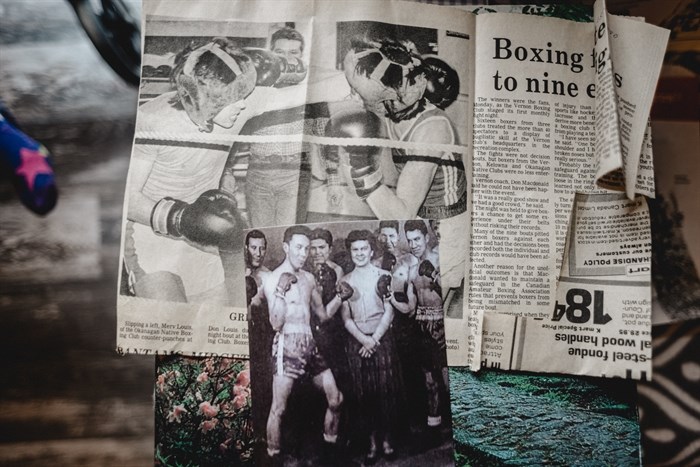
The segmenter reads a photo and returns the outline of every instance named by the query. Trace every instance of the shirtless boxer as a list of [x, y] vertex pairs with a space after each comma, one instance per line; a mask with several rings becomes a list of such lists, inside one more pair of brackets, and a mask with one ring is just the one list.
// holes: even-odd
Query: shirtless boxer
[[308, 374], [313, 377], [313, 384], [324, 391], [328, 405], [325, 416], [323, 437], [329, 452], [337, 441], [340, 409], [343, 399], [342, 393], [338, 389], [334, 376], [318, 350], [311, 331], [310, 323], [312, 311], [322, 322], [331, 318], [341, 306], [342, 302], [352, 296], [352, 288], [339, 284], [334, 298], [324, 307], [313, 275], [302, 268], [309, 254], [310, 230], [304, 226], [291, 226], [284, 232], [283, 249], [285, 256], [283, 263], [271, 272], [263, 275], [262, 289], [269, 307], [269, 317], [272, 327], [276, 332], [272, 348], [273, 381], [272, 386], [272, 402], [267, 424], [267, 451], [271, 458], [278, 458], [281, 447], [281, 422], [294, 383], [301, 374]]
[[421, 365], [424, 373], [426, 388], [428, 396], [428, 409], [427, 424], [434, 434], [442, 422], [440, 411], [439, 378], [448, 388], [448, 380], [442, 294], [439, 271], [439, 258], [436, 251], [428, 248], [429, 236], [427, 226], [423, 220], [410, 220], [405, 222], [404, 229], [410, 252], [417, 260], [417, 264], [411, 267], [409, 274], [409, 279], [413, 285], [412, 292], [415, 297], [410, 296], [409, 301], [411, 305], [415, 304], [415, 313], [414, 317], [419, 329], [419, 343]]

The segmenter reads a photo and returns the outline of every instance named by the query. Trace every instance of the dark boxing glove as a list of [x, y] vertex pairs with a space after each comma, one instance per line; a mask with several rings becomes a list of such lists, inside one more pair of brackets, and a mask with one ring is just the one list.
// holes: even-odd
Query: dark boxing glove
[[231, 194], [214, 188], [203, 193], [191, 204], [168, 197], [162, 199], [155, 205], [151, 214], [151, 227], [155, 233], [175, 238], [183, 238], [202, 245], [218, 247], [225, 250], [234, 250], [240, 243], [240, 230], [246, 227], [244, 221], [237, 209], [237, 203]]
[[387, 270], [388, 271], [392, 271], [397, 261], [395, 255], [389, 252], [386, 252], [382, 257], [381, 265], [381, 269]]
[[292, 285], [298, 282], [297, 278], [294, 274], [287, 272], [283, 272], [280, 277], [277, 285], [275, 295], [283, 299], [287, 292], [291, 289]]
[[434, 291], [440, 295], [442, 295], [442, 290], [440, 286], [437, 281], [437, 271], [431, 262], [427, 260], [424, 260], [420, 263], [418, 271], [419, 275], [429, 278], [431, 280], [430, 285], [430, 289]]
[[[357, 195], [364, 200], [373, 192], [381, 186], [382, 176], [380, 169], [380, 159], [381, 148], [370, 146], [344, 146], [348, 154], [349, 163], [351, 167], [351, 176]], [[376, 138], [380, 137], [381, 122], [375, 114], [362, 110], [344, 110], [332, 116], [326, 128], [325, 136], [340, 138]]]
[[317, 284], [321, 289], [321, 295], [323, 304], [325, 305], [333, 299], [336, 294], [335, 289], [337, 278], [336, 272], [325, 263], [317, 264], [314, 270], [314, 276]]
[[435, 268], [432, 263], [428, 260], [423, 260], [420, 264], [418, 269], [419, 275], [426, 277], [434, 281], [436, 280], [437, 272]]
[[346, 282], [342, 281], [337, 284], [335, 289], [338, 296], [342, 301], [346, 301], [353, 296], [354, 292], [353, 288]]
[[302, 61], [296, 58], [285, 60], [285, 65], [279, 77], [273, 86], [278, 87], [284, 87], [294, 85], [300, 83], [306, 77], [307, 71]]
[[243, 48], [244, 52], [250, 57], [257, 72], [256, 86], [270, 87], [275, 85], [287, 65], [285, 60], [272, 52], [265, 49], [257, 48]]
[[392, 277], [387, 274], [380, 276], [377, 282], [376, 287], [376, 291], [379, 297], [383, 299], [389, 298], [392, 292], [391, 287]]

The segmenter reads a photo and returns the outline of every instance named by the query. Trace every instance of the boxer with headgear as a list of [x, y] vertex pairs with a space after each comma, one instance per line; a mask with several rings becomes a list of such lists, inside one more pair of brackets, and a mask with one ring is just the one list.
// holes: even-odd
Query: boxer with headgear
[[[452, 123], [442, 109], [447, 107], [456, 96], [454, 89], [460, 88], [449, 66], [435, 57], [426, 62], [400, 42], [386, 38], [381, 40], [354, 41], [344, 60], [345, 75], [354, 92], [360, 96], [367, 110], [385, 118], [386, 133], [391, 140], [423, 143], [457, 144], [457, 135]], [[366, 196], [367, 203], [380, 219], [421, 217], [426, 218], [443, 218], [455, 216], [466, 211], [466, 177], [461, 155], [448, 152], [438, 152], [392, 149], [393, 160], [399, 175], [395, 188], [383, 183]]]
[[224, 38], [214, 38], [211, 42], [191, 51], [185, 50], [176, 57], [176, 65], [172, 73], [171, 80], [176, 88], [179, 101], [192, 121], [202, 132], [212, 132], [214, 119], [226, 106], [242, 101], [254, 88], [257, 78], [257, 72], [250, 58], [229, 40]]
[[[219, 258], [219, 251], [240, 251], [241, 241], [240, 231], [247, 227], [232, 193], [217, 188], [229, 151], [213, 149], [208, 145], [192, 142], [185, 146], [180, 143], [141, 141], [137, 139], [132, 156], [128, 185], [128, 203], [124, 258], [132, 292], [140, 297], [174, 301], [193, 301], [212, 300], [225, 303], [228, 299], [223, 283], [223, 266]], [[256, 71], [250, 58], [228, 39], [218, 38], [196, 48], [188, 47], [177, 56], [171, 79], [177, 91], [164, 94], [142, 105], [137, 120], [137, 133], [160, 130], [175, 133], [190, 133], [197, 130], [216, 133], [225, 132], [242, 107], [241, 101], [254, 89], [256, 78]]]

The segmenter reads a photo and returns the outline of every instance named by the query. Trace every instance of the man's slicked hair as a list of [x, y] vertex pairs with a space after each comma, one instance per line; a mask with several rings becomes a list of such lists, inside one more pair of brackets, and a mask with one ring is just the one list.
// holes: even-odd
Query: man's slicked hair
[[404, 232], [406, 232], [418, 230], [422, 232], [424, 236], [428, 234], [428, 229], [424, 221], [417, 219], [412, 220], [407, 220], [404, 224]]
[[395, 220], [384, 220], [379, 222], [379, 231], [380, 231], [384, 228], [393, 228], [398, 234], [399, 230], [399, 222]]
[[295, 235], [303, 235], [310, 239], [311, 231], [307, 226], [301, 225], [295, 225], [287, 228], [284, 233], [283, 242], [289, 244], [291, 239]]
[[330, 248], [333, 243], [333, 237], [330, 231], [325, 229], [319, 228], [315, 228], [311, 233], [309, 237], [311, 241], [318, 239], [322, 239], [327, 243]]
[[251, 238], [264, 239], [265, 241], [265, 247], [267, 247], [267, 241], [266, 237], [262, 231], [255, 229], [256, 230], [252, 230], [246, 235], [245, 240], [245, 246], [249, 246], [249, 241]]

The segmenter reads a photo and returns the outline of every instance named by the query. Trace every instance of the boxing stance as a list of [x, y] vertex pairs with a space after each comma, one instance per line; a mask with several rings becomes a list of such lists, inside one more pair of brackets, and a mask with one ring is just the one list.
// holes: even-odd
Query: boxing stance
[[[132, 292], [141, 297], [183, 302], [211, 300], [224, 303], [227, 299], [219, 250], [240, 251], [240, 231], [246, 226], [232, 193], [217, 188], [228, 152], [193, 143], [187, 147], [162, 141], [136, 140], [131, 162], [128, 187], [129, 196], [124, 257]], [[242, 101], [255, 87], [256, 71], [250, 58], [227, 39], [217, 39], [194, 50], [187, 49], [178, 55], [171, 79], [177, 91], [159, 96], [141, 107], [137, 121], [137, 132], [159, 130], [176, 133], [190, 133], [197, 130], [217, 133], [226, 132]]]
[[325, 303], [330, 292], [330, 298], [332, 298], [332, 293], [338, 281], [344, 274], [342, 268], [337, 264], [329, 259], [333, 242], [333, 237], [330, 231], [320, 228], [315, 228], [310, 235], [310, 248], [309, 265], [308, 269], [314, 274], [317, 280], [317, 284], [321, 289], [322, 297]]
[[427, 426], [435, 432], [442, 422], [440, 413], [439, 378], [448, 388], [448, 380], [446, 354], [446, 348], [442, 294], [439, 271], [439, 259], [436, 252], [428, 248], [429, 236], [427, 226], [423, 220], [410, 220], [405, 222], [404, 228], [411, 255], [416, 258], [417, 264], [410, 268], [409, 277], [415, 297], [410, 297], [411, 306], [415, 303], [415, 312], [414, 319], [418, 326], [420, 339], [419, 346], [419, 356], [424, 374], [428, 398], [428, 409]]
[[[457, 144], [457, 139], [453, 126], [446, 114], [428, 100], [428, 95], [444, 107], [451, 103], [449, 98], [437, 100], [444, 95], [436, 91], [445, 89], [438, 80], [429, 80], [436, 74], [420, 58], [414, 55], [403, 45], [395, 41], [385, 39], [376, 43], [354, 42], [344, 61], [345, 74], [351, 87], [363, 99], [366, 109], [384, 117], [389, 138], [399, 141], [427, 143]], [[466, 210], [466, 179], [460, 155], [449, 152], [434, 152], [393, 149], [392, 154], [399, 175], [395, 190], [377, 180], [377, 162], [360, 167], [358, 158], [355, 168], [357, 173], [365, 175], [366, 184], [361, 195], [380, 219], [397, 218], [438, 218], [451, 217]], [[456, 73], [446, 78], [451, 85], [450, 92], [456, 87], [449, 78], [456, 78]], [[433, 91], [426, 94], [429, 81]]]
[[354, 394], [358, 395], [359, 412], [369, 438], [369, 447], [365, 460], [367, 464], [377, 460], [380, 442], [384, 456], [392, 457], [394, 453], [391, 438], [397, 413], [397, 406], [401, 385], [401, 377], [393, 337], [390, 330], [394, 312], [390, 301], [391, 295], [391, 276], [389, 272], [375, 266], [371, 262], [376, 246], [373, 235], [367, 230], [351, 231], [346, 239], [346, 246], [356, 267], [342, 279], [353, 288], [353, 295], [343, 304], [342, 315], [345, 326], [351, 337], [347, 342], [346, 355], [354, 387]]
[[[355, 92], [361, 97], [367, 110], [383, 118], [383, 133], [392, 140], [404, 142], [457, 145], [459, 141], [454, 126], [444, 110], [456, 100], [459, 92], [459, 78], [457, 72], [445, 62], [434, 56], [419, 57], [405, 44], [387, 38], [375, 41], [354, 41], [344, 60], [344, 69], [347, 81]], [[461, 154], [448, 151], [432, 151], [428, 149], [408, 149], [392, 148], [391, 155], [398, 177], [395, 181], [386, 177], [386, 171], [380, 184], [376, 182], [377, 176], [368, 175], [377, 172], [377, 162], [360, 167], [361, 159], [356, 159], [358, 173], [365, 173], [372, 182], [367, 189], [362, 189], [362, 196], [379, 219], [411, 218], [438, 219], [442, 221], [442, 230], [448, 244], [457, 251], [466, 249], [464, 231], [468, 224], [466, 213], [467, 189], [465, 169]], [[446, 289], [461, 287], [464, 264], [463, 255], [447, 255], [442, 258], [442, 278]]]
[[268, 304], [270, 322], [275, 333], [272, 350], [273, 379], [272, 386], [272, 401], [267, 424], [267, 452], [274, 459], [280, 452], [281, 424], [289, 396], [296, 380], [302, 373], [311, 375], [316, 386], [324, 391], [328, 405], [325, 416], [323, 437], [327, 447], [335, 446], [338, 434], [340, 408], [343, 400], [342, 394], [338, 389], [334, 376], [316, 346], [310, 326], [311, 311], [322, 321], [329, 320], [352, 294], [352, 289], [342, 282], [337, 285], [335, 297], [324, 306], [313, 275], [302, 268], [308, 256], [310, 230], [304, 226], [293, 226], [286, 229], [284, 234], [283, 249], [285, 256], [283, 263], [271, 272], [263, 274], [262, 290]]

